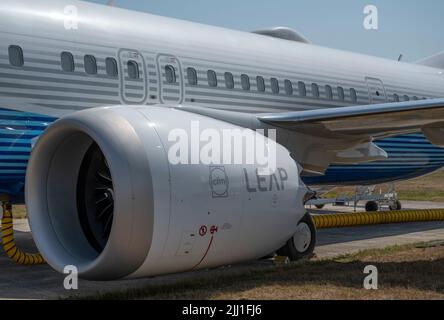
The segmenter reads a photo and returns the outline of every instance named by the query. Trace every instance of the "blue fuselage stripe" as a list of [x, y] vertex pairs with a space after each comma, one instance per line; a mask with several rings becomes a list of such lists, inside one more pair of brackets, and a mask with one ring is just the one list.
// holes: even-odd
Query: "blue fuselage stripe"
[[307, 177], [302, 179], [308, 184], [324, 184], [343, 185], [366, 184], [374, 184], [417, 177], [434, 171], [444, 166], [444, 149], [431, 144], [424, 135], [419, 133], [392, 137], [374, 142], [388, 153], [388, 157], [386, 160], [369, 163], [353, 165], [335, 165], [330, 167], [324, 176], [316, 177]]
[[[389, 156], [387, 160], [357, 165], [335, 165], [330, 167], [324, 176], [302, 178], [308, 184], [369, 184], [410, 178], [434, 171], [444, 166], [444, 149], [431, 144], [421, 133], [392, 137], [374, 142], [380, 147], [386, 151]], [[4, 109], [0, 109], [0, 190], [23, 190], [26, 168], [34, 139], [40, 135], [56, 118], [37, 114]]]

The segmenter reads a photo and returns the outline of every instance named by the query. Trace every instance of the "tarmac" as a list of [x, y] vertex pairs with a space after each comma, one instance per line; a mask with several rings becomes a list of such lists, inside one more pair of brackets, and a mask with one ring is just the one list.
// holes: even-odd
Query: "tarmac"
[[[64, 276], [51, 269], [48, 265], [34, 266], [19, 266], [10, 261], [0, 248], [0, 299], [54, 299], [89, 296], [99, 293], [112, 292], [128, 289], [133, 289], [150, 286], [165, 285], [199, 277], [211, 277], [220, 274], [236, 273], [256, 267], [270, 268], [274, 265], [271, 260], [256, 261], [234, 266], [225, 267], [209, 270], [204, 270], [175, 275], [162, 276], [153, 278], [108, 282], [96, 282], [79, 280], [79, 290], [71, 291], [65, 290], [63, 286]], [[442, 222], [430, 222], [368, 226], [348, 228], [319, 230], [315, 253], [318, 258], [323, 259], [356, 252], [371, 248], [384, 248], [389, 246], [432, 241], [444, 241], [444, 221]], [[26, 220], [17, 220], [14, 227], [17, 245], [22, 249], [28, 252], [37, 252]], [[403, 206], [408, 209], [444, 208], [444, 203], [416, 202], [404, 201]], [[346, 212], [353, 211], [353, 208], [327, 206], [321, 212]], [[360, 206], [357, 210], [363, 210]]]

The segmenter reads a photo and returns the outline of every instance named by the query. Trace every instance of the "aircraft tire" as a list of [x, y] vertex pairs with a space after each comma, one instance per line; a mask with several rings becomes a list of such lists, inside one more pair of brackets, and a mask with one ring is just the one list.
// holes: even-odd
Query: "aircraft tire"
[[374, 212], [378, 211], [379, 207], [377, 202], [375, 201], [368, 201], [365, 206], [365, 210], [368, 212]]
[[311, 257], [314, 251], [316, 243], [316, 228], [314, 223], [309, 213], [307, 213], [300, 221], [298, 224], [298, 228], [294, 236], [290, 239], [287, 242], [282, 248], [277, 251], [278, 256], [287, 256], [290, 261], [295, 261]]

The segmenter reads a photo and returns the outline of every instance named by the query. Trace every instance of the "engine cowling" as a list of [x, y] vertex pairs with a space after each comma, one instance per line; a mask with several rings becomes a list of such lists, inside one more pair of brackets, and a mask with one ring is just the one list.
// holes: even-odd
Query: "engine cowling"
[[108, 280], [159, 275], [240, 262], [262, 257], [279, 248], [294, 234], [298, 222], [304, 214], [303, 199], [307, 191], [299, 177], [299, 168], [285, 148], [276, 144], [276, 172], [265, 176], [258, 174], [258, 166], [254, 164], [231, 164], [215, 165], [193, 164], [172, 164], [167, 155], [174, 142], [168, 140], [171, 130], [180, 129], [190, 133], [192, 121], [198, 121], [201, 129], [211, 129], [220, 132], [226, 129], [240, 129], [231, 124], [179, 110], [162, 107], [142, 107], [120, 106], [93, 109], [76, 113], [58, 120], [40, 137], [31, 155], [26, 178], [26, 201], [30, 224], [36, 245], [48, 263], [61, 273], [67, 265], [77, 266], [80, 277], [92, 280]]

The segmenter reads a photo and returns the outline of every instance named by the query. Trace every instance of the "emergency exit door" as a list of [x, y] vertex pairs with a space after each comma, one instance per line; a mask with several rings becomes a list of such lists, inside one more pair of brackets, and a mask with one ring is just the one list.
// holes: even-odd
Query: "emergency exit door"
[[366, 80], [367, 85], [369, 94], [369, 98], [370, 104], [374, 104], [383, 103], [387, 102], [387, 94], [383, 83], [382, 80], [375, 78], [367, 77]]
[[180, 61], [174, 56], [162, 54], [157, 57], [158, 72], [160, 79], [160, 98], [162, 103], [181, 103], [183, 99], [183, 79]]
[[147, 79], [145, 63], [142, 55], [138, 50], [122, 49], [119, 52], [120, 74], [120, 90], [121, 98], [124, 103], [135, 104], [142, 103], [146, 100], [147, 94]]

